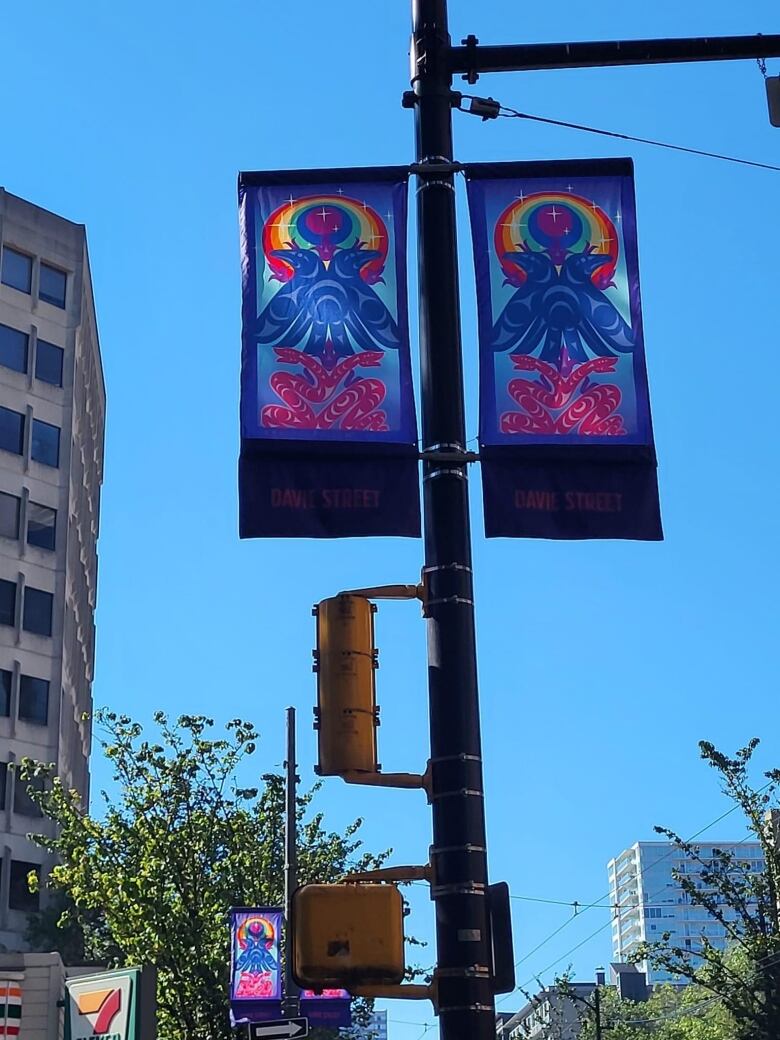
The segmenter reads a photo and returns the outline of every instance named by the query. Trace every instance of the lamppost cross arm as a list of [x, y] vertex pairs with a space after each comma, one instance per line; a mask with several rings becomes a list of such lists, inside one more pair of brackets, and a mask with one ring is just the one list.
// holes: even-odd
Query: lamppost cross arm
[[615, 41], [598, 41], [544, 44], [481, 45], [471, 36], [463, 45], [449, 48], [448, 57], [450, 72], [471, 76], [492, 72], [502, 72], [710, 61], [756, 59], [780, 56], [780, 35], [759, 35], [750, 36], [686, 38]]

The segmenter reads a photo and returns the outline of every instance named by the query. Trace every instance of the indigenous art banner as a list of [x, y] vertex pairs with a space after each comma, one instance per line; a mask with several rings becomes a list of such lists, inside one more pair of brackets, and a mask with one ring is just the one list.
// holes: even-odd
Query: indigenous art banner
[[282, 974], [280, 954], [280, 941], [283, 924], [283, 911], [271, 908], [234, 908], [230, 913], [231, 949], [230, 984], [230, 1003], [282, 1000]]
[[355, 535], [420, 535], [417, 439], [409, 346], [406, 273], [407, 171], [404, 167], [372, 169], [241, 173], [239, 183], [243, 308], [239, 488], [241, 537], [341, 537]]
[[470, 165], [466, 170], [476, 269], [480, 348], [480, 439], [486, 535], [512, 537], [662, 539], [662, 534], [641, 318], [633, 170], [630, 158]]

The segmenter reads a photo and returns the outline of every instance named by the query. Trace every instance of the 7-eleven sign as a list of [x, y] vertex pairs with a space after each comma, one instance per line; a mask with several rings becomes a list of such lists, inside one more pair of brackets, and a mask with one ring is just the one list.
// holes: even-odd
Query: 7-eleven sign
[[140, 969], [127, 969], [122, 971], [108, 972], [86, 977], [76, 977], [66, 981], [67, 994], [66, 1007], [66, 1040], [139, 1040], [138, 1015], [139, 1002], [138, 997]]

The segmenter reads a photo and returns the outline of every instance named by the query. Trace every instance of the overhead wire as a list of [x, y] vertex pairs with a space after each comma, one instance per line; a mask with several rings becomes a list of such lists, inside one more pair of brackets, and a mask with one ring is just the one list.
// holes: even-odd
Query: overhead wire
[[[780, 166], [706, 150], [674, 144], [662, 141], [595, 127], [585, 124], [527, 113], [501, 104], [496, 115], [502, 118], [516, 118], [579, 131], [694, 155], [771, 171], [780, 172]], [[461, 94], [462, 97], [472, 100], [482, 100], [473, 95]]]
[[[540, 972], [536, 973], [524, 984], [516, 987], [515, 991], [524, 989], [599, 934], [611, 924], [612, 917], [591, 934], [571, 948]], [[530, 951], [515, 963], [515, 969], [529, 959], [581, 915], [577, 913], [562, 923]], [[689, 844], [737, 810], [740, 806], [735, 804], [713, 820], [698, 830], [688, 838], [686, 843]], [[583, 905], [582, 910], [603, 906], [603, 900], [609, 899], [611, 892], [609, 891], [591, 903]], [[678, 851], [676, 846], [672, 846], [667, 853], [652, 862], [652, 867], [656, 866], [672, 856]], [[617, 917], [638, 905], [633, 903], [621, 908], [619, 903], [612, 908], [617, 910]], [[650, 863], [636, 874], [638, 880], [651, 867]], [[771, 780], [756, 791], [760, 794], [773, 784]], [[750, 832], [747, 836], [735, 845], [740, 845], [749, 840]], [[513, 994], [508, 994], [501, 998], [502, 1003]], [[651, 900], [660, 893], [654, 893]]]

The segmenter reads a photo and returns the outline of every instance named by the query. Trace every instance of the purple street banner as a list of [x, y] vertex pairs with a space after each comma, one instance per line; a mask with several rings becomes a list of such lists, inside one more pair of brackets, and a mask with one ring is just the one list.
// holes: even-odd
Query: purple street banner
[[662, 533], [641, 316], [633, 164], [629, 158], [469, 165], [466, 170], [476, 272], [480, 353], [480, 444], [486, 536], [569, 539], [608, 538], [659, 540]]
[[408, 170], [398, 168], [242, 173], [239, 177], [240, 230], [242, 278], [241, 450], [239, 464], [240, 537], [339, 537], [367, 535], [420, 536], [420, 520], [417, 439], [408, 331], [406, 252]]
[[230, 934], [231, 950], [230, 973], [230, 998], [231, 1006], [254, 1003], [260, 1001], [276, 1001], [282, 999], [282, 972], [280, 954], [280, 941], [283, 924], [283, 912], [277, 908], [249, 908], [243, 907], [230, 910]]

